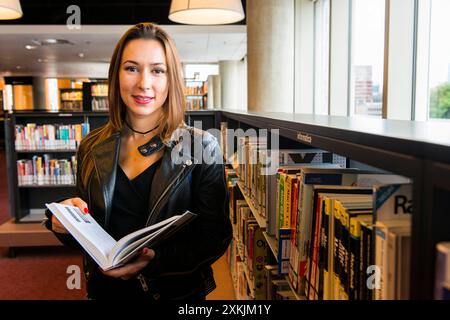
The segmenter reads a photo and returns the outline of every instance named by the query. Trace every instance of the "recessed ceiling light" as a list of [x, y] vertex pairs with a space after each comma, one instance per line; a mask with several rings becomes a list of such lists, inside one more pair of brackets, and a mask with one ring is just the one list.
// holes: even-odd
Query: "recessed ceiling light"
[[78, 53], [78, 57], [83, 58], [84, 58], [85, 54], [84, 56], [84, 53]]
[[65, 39], [56, 39], [50, 38], [48, 39], [41, 40], [35, 39], [31, 40], [32, 43], [37, 46], [42, 46], [59, 45], [68, 44], [72, 45], [74, 44]]
[[25, 48], [29, 50], [32, 50], [37, 48], [37, 46], [33, 45], [26, 45]]

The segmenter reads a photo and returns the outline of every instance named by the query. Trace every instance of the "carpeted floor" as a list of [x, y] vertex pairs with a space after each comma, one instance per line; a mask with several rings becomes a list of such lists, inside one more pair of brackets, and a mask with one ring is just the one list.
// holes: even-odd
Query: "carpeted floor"
[[[67, 272], [68, 267], [72, 265], [82, 266], [81, 254], [78, 252], [66, 247], [40, 247], [16, 248], [16, 258], [9, 258], [8, 253], [8, 248], [0, 247], [0, 299], [26, 299], [30, 300], [41, 299], [83, 299], [85, 296], [85, 287], [83, 282], [80, 283], [81, 289], [68, 290], [66, 282], [69, 276]], [[8, 203], [8, 192], [6, 174], [6, 161], [3, 149], [0, 153], [0, 188], [0, 224], [10, 219]]]
[[[33, 247], [16, 249], [17, 258], [8, 258], [8, 248], [0, 247], [0, 300], [31, 300], [44, 299], [48, 300], [85, 299], [85, 284], [81, 280], [80, 289], [68, 289], [67, 282], [70, 276], [67, 272], [69, 267], [73, 265], [82, 267], [81, 253], [66, 247]], [[234, 294], [228, 266], [224, 256], [213, 265], [214, 272], [217, 283], [217, 289], [208, 296], [208, 300], [234, 300]], [[0, 150], [0, 224], [10, 219], [8, 204], [8, 193], [6, 175], [6, 164], [4, 151]]]

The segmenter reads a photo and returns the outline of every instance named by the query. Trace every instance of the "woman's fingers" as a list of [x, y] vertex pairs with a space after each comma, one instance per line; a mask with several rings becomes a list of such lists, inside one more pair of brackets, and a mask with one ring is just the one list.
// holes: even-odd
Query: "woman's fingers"
[[57, 232], [58, 233], [63, 233], [67, 234], [68, 232], [65, 227], [61, 224], [57, 218], [53, 215], [52, 218], [52, 227], [53, 231]]
[[86, 202], [80, 198], [78, 197], [76, 198], [72, 198], [65, 200], [61, 202], [63, 204], [75, 206], [79, 208], [82, 212], [86, 214], [89, 213], [88, 207]]
[[[66, 205], [69, 205], [78, 207], [82, 212], [86, 214], [89, 213], [87, 205], [87, 203], [80, 198], [76, 197], [78, 198], [73, 198], [67, 199], [59, 203]], [[52, 227], [53, 231], [60, 233], [65, 233], [67, 234], [68, 232], [65, 227], [64, 227], [54, 215], [52, 215]]]
[[141, 254], [135, 261], [128, 263], [124, 266], [107, 271], [102, 271], [105, 275], [116, 278], [122, 278], [123, 280], [127, 280], [133, 277], [139, 273], [142, 269], [146, 267], [149, 262], [154, 258], [155, 254], [154, 250], [146, 248], [145, 247]]
[[88, 207], [86, 202], [81, 199], [82, 198], [73, 198], [72, 203], [73, 201], [73, 205], [78, 207], [82, 212], [86, 214], [89, 213]]

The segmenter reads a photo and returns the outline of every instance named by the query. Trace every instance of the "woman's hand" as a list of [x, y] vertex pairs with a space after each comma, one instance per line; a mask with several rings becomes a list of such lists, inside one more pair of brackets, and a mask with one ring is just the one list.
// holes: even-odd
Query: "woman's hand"
[[120, 278], [124, 280], [127, 280], [135, 276], [154, 258], [155, 254], [154, 250], [148, 248], [144, 248], [140, 256], [136, 260], [121, 267], [117, 268], [107, 271], [101, 271], [106, 275], [115, 278]]
[[[82, 212], [86, 214], [89, 212], [87, 207], [87, 203], [80, 198], [70, 198], [59, 203], [66, 205], [70, 205], [78, 207]], [[52, 230], [58, 233], [63, 233], [67, 234], [68, 232], [66, 229], [59, 221], [53, 214], [52, 217]]]

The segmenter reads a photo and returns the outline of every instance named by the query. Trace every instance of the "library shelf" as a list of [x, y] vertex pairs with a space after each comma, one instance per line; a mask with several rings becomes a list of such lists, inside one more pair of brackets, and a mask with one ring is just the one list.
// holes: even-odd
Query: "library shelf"
[[265, 229], [266, 227], [266, 222], [265, 218], [260, 215], [259, 210], [256, 209], [252, 201], [245, 191], [244, 187], [241, 181], [238, 181], [237, 183], [240, 189], [242, 194], [244, 197], [246, 201], [248, 206], [249, 206], [252, 213], [258, 224], [261, 229]]
[[319, 148], [346, 157], [352, 167], [367, 167], [404, 176], [412, 179], [414, 204], [412, 219], [410, 278], [410, 299], [433, 299], [435, 263], [435, 249], [437, 242], [450, 241], [450, 129], [448, 122], [427, 122], [380, 119], [365, 117], [352, 117], [266, 112], [251, 112], [222, 109], [219, 116], [220, 122], [228, 122], [228, 129], [277, 129], [281, 144], [287, 143], [291, 146]]
[[263, 231], [263, 234], [271, 251], [272, 251], [274, 257], [277, 262], [278, 262], [278, 243], [275, 237], [268, 234], [267, 232]]

